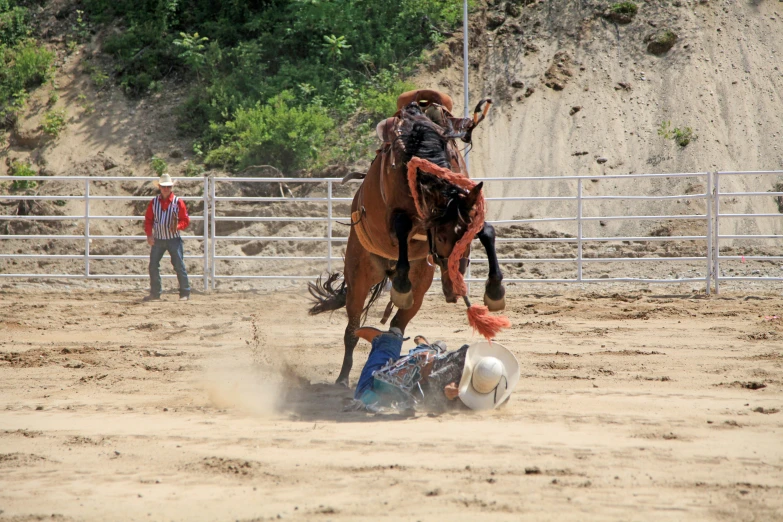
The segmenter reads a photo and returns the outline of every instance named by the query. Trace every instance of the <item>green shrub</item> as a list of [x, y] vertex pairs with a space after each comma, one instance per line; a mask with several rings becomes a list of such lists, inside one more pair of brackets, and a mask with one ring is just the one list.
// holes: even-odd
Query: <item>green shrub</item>
[[0, 111], [6, 113], [15, 112], [23, 107], [29, 90], [43, 83], [49, 79], [51, 72], [51, 65], [54, 55], [50, 51], [30, 40], [25, 40], [12, 47], [5, 47], [0, 44]]
[[12, 46], [29, 35], [30, 31], [28, 10], [24, 7], [18, 6], [13, 6], [9, 0], [0, 0], [0, 45]]
[[223, 134], [223, 145], [207, 153], [205, 164], [226, 167], [244, 167], [256, 164], [270, 164], [287, 173], [300, 169], [316, 156], [327, 132], [334, 126], [334, 121], [329, 117], [324, 109], [319, 107], [309, 107], [301, 108], [289, 105], [296, 99], [290, 91], [283, 91], [280, 95], [273, 98], [265, 105], [258, 104], [248, 109], [238, 109], [233, 120], [215, 130]]
[[[12, 176], [26, 177], [31, 176], [36, 176], [37, 174], [32, 168], [29, 163], [14, 160], [9, 168], [9, 174]], [[20, 190], [33, 189], [37, 187], [38, 183], [33, 180], [14, 180], [11, 185], [12, 190]]]
[[43, 132], [55, 138], [59, 137], [60, 134], [66, 125], [66, 113], [64, 109], [56, 110], [52, 109], [45, 112], [42, 124], [41, 125]]
[[117, 74], [120, 84], [128, 95], [139, 95], [147, 91], [151, 82], [162, 79], [165, 74], [179, 63], [173, 52], [172, 37], [164, 33], [154, 19], [132, 27], [127, 32], [109, 37], [104, 44], [103, 49], [107, 54], [112, 54], [117, 62]]
[[86, 42], [89, 38], [89, 28], [84, 15], [84, 11], [77, 9], [76, 12], [76, 22], [71, 28], [73, 34], [78, 42]]
[[676, 142], [679, 146], [684, 147], [697, 138], [697, 135], [693, 133], [692, 127], [678, 128], [680, 127], [671, 128], [671, 121], [663, 121], [658, 130], [658, 134], [666, 139], [670, 139]]
[[151, 169], [159, 176], [160, 176], [168, 171], [168, 165], [166, 161], [156, 156], [153, 156], [150, 161]]
[[205, 171], [204, 167], [196, 164], [192, 161], [188, 161], [184, 169], [184, 176], [189, 177], [195, 177], [203, 175]]
[[621, 2], [613, 4], [609, 8], [611, 12], [620, 14], [633, 16], [637, 14], [638, 10], [638, 6], [636, 3], [627, 1], [628, 2]]
[[[115, 58], [116, 68], [113, 75], [128, 94], [141, 95], [161, 88], [163, 77], [190, 74], [197, 79], [179, 111], [179, 128], [194, 137], [212, 164], [235, 166], [259, 162], [296, 170], [328, 157], [338, 161], [368, 152], [364, 123], [391, 115], [396, 108], [396, 95], [410, 87], [404, 80], [421, 58], [423, 50], [450, 33], [462, 18], [462, 0], [388, 0], [384, 2], [301, 0], [206, 2], [202, 0], [84, 0], [82, 4], [91, 21], [113, 22], [121, 20], [121, 32], [106, 39], [102, 49]], [[295, 98], [284, 101], [286, 117], [307, 119], [311, 124], [304, 129], [287, 129], [286, 124], [267, 121], [262, 115], [274, 105], [271, 100], [298, 85]], [[360, 123], [345, 136], [344, 122]], [[279, 139], [290, 131], [296, 138]], [[339, 122], [341, 131], [331, 131]]]
[[94, 85], [99, 90], [103, 88], [105, 84], [109, 77], [102, 69], [96, 68], [90, 73], [90, 78]]
[[396, 112], [396, 101], [398, 96], [402, 93], [416, 88], [415, 84], [401, 79], [401, 75], [397, 68], [393, 66], [391, 68], [381, 71], [371, 79], [371, 84], [365, 87], [361, 92], [361, 105], [364, 112], [373, 120], [377, 123], [378, 120], [389, 117]]
[[179, 57], [197, 76], [200, 80], [200, 74], [206, 63], [205, 51], [208, 38], [199, 36], [197, 32], [191, 35], [180, 31], [180, 39], [175, 39], [172, 43], [180, 49]]

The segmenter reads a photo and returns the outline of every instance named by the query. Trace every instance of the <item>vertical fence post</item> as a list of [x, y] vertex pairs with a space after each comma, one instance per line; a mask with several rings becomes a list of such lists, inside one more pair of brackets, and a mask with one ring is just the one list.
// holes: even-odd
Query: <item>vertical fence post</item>
[[85, 242], [85, 251], [84, 256], [85, 268], [84, 272], [85, 278], [89, 278], [90, 274], [90, 218], [89, 220], [90, 212], [90, 182], [89, 178], [85, 178], [85, 226], [84, 230]]
[[582, 198], [583, 192], [583, 179], [578, 177], [577, 196], [577, 236], [578, 240], [577, 247], [577, 281], [581, 282], [583, 275], [583, 223], [582, 219], [583, 215], [583, 202]]
[[714, 175], [714, 218], [715, 222], [714, 231], [714, 242], [713, 246], [714, 250], [713, 254], [714, 268], [713, 275], [714, 273], [715, 291], [716, 295], [719, 294], [719, 286], [720, 272], [719, 263], [720, 245], [719, 241], [720, 223], [719, 219], [720, 215], [720, 205], [719, 172], [715, 172]]
[[204, 252], [203, 265], [203, 278], [204, 292], [209, 293], [209, 244], [208, 237], [209, 215], [209, 176], [204, 176], [203, 195], [203, 209], [202, 213], [203, 219], [203, 248]]
[[[469, 118], [469, 50], [468, 48], [469, 44], [468, 11], [468, 0], [463, 0], [463, 74], [464, 108], [464, 117]], [[469, 172], [469, 150], [466, 150], [464, 155], [465, 165]]]
[[706, 254], [707, 263], [706, 272], [706, 295], [710, 296], [713, 273], [713, 235], [712, 188], [712, 172], [707, 172], [706, 193], [707, 197], [706, 204], [707, 237]]
[[211, 271], [211, 284], [213, 291], [216, 287], [216, 262], [215, 258], [216, 252], [216, 228], [215, 224], [216, 210], [216, 183], [213, 175], [210, 185], [209, 183], [210, 191], [210, 198], [211, 202], [210, 207], [211, 243], [210, 245], [211, 249], [211, 257], [210, 261]]
[[327, 263], [327, 269], [330, 274], [332, 271], [332, 263], [333, 247], [332, 240], [333, 230], [332, 226], [333, 208], [333, 189], [332, 180], [327, 180], [327, 219], [328, 217], [327, 226], [327, 235], [328, 239], [327, 244], [327, 254], [328, 258]]

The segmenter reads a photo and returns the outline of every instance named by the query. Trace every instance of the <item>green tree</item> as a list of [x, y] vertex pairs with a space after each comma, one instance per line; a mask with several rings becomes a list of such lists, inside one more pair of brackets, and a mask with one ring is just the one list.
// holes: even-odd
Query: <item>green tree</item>
[[175, 39], [173, 42], [174, 45], [180, 48], [179, 56], [191, 70], [195, 72], [199, 80], [201, 79], [200, 75], [206, 63], [205, 49], [209, 38], [200, 36], [198, 32], [191, 35], [180, 31], [180, 39]]

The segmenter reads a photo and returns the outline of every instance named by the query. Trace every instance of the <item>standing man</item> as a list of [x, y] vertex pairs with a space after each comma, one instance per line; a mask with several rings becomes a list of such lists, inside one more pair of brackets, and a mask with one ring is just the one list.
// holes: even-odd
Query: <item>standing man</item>
[[163, 173], [156, 183], [161, 193], [148, 204], [145, 216], [145, 228], [147, 243], [151, 246], [149, 270], [151, 288], [149, 295], [145, 297], [144, 301], [160, 300], [162, 290], [159, 266], [164, 253], [168, 250], [179, 284], [179, 301], [189, 301], [190, 287], [184, 260], [183, 247], [180, 231], [186, 229], [190, 221], [184, 201], [173, 194], [172, 189], [174, 183], [169, 174]]

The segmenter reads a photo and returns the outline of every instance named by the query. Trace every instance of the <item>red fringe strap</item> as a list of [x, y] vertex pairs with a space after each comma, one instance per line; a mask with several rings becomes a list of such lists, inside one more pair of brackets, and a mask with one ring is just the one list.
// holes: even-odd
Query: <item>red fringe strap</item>
[[490, 315], [488, 308], [482, 305], [473, 304], [467, 308], [468, 321], [474, 332], [478, 333], [489, 341], [495, 337], [502, 329], [510, 326], [510, 322], [508, 318], [504, 316], [496, 316]]
[[[459, 270], [459, 262], [477, 233], [483, 228], [486, 212], [484, 195], [481, 193], [473, 209], [470, 226], [461, 239], [456, 243], [448, 260], [448, 272], [454, 288], [455, 293], [458, 297], [467, 296], [467, 286], [462, 275]], [[469, 191], [478, 185], [464, 175], [436, 165], [426, 160], [414, 156], [408, 163], [408, 184], [417, 212], [422, 219], [427, 219], [420, 203], [416, 177], [418, 169], [440, 177], [451, 183]], [[508, 317], [490, 315], [488, 308], [482, 305], [470, 305], [467, 310], [468, 320], [473, 329], [489, 341], [502, 329], [511, 326]]]
[[[479, 197], [474, 208], [470, 226], [461, 239], [456, 243], [448, 260], [448, 272], [453, 284], [455, 293], [458, 297], [467, 295], [467, 286], [462, 275], [459, 270], [459, 261], [478, 232], [483, 228], [486, 210], [483, 192]], [[426, 160], [414, 156], [408, 163], [408, 183], [418, 214], [423, 219], [427, 219], [420, 204], [416, 180], [417, 169], [440, 177], [451, 183], [469, 191], [476, 186], [476, 183], [460, 173], [456, 173], [448, 169], [440, 167]]]

